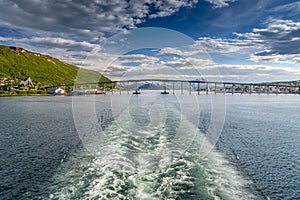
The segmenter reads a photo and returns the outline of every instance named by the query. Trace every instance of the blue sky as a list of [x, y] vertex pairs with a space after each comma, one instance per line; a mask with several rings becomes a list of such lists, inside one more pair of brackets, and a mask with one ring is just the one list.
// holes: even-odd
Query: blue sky
[[69, 63], [99, 71], [114, 79], [120, 79], [131, 76], [146, 77], [184, 78], [189, 79], [203, 78], [211, 80], [220, 79], [228, 81], [247, 82], [294, 80], [300, 80], [300, 1], [278, 0], [171, 0], [162, 1], [148, 0], [113, 0], [109, 1], [97, 0], [86, 1], [80, 0], [59, 0], [55, 1], [37, 0], [20, 1], [12, 0], [0, 0], [0, 44], [23, 47], [29, 50], [51, 55]]

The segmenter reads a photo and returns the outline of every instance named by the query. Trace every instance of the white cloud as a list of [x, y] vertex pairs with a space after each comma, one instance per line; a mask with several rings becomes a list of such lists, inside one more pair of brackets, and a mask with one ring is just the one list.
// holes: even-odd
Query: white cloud
[[265, 51], [252, 54], [251, 53], [249, 60], [256, 62], [270, 62], [280, 64], [300, 64], [300, 58], [299, 60], [300, 54], [287, 54], [285, 55], [277, 54], [269, 50], [267, 50]]
[[[150, 0], [133, 0], [129, 1], [119, 0], [104, 1], [100, 0], [82, 1], [84, 0], [68, 1], [59, 0], [55, 1], [31, 0], [26, 1], [0, 0], [0, 25], [10, 28], [12, 30], [19, 30], [22, 35], [17, 37], [0, 37], [0, 41], [16, 46], [20, 46], [32, 51], [36, 51], [50, 55], [69, 63], [94, 69], [101, 71], [106, 70], [108, 66], [114, 62], [114, 69], [120, 69], [124, 63], [128, 62], [151, 63], [159, 62], [158, 58], [153, 57], [140, 54], [134, 55], [113, 55], [108, 53], [102, 52], [102, 47], [98, 44], [114, 33], [126, 32], [129, 28], [135, 28], [137, 24], [143, 23], [145, 20], [160, 17], [170, 16], [183, 7], [193, 7], [199, 0], [168, 0], [164, 1]], [[176, 50], [178, 55], [189, 56], [199, 53], [197, 49], [185, 51], [168, 48], [162, 50], [162, 54]], [[232, 0], [208, 0], [216, 9], [227, 5]], [[197, 63], [206, 62], [198, 60]]]
[[[216, 38], [202, 37], [195, 41], [195, 43], [193, 46], [193, 51], [189, 51], [194, 54], [203, 52], [212, 53], [217, 53], [228, 54], [232, 53], [243, 54], [249, 54], [249, 60], [256, 62], [268, 62], [290, 64], [299, 64], [300, 46], [300, 22], [295, 22], [291, 20], [271, 20], [266, 28], [254, 28], [252, 32], [246, 33], [232, 33], [238, 37], [234, 38]], [[176, 53], [187, 54], [186, 52], [178, 52]], [[174, 54], [177, 52], [173, 50]], [[171, 50], [168, 51], [172, 52]], [[254, 53], [252, 52], [257, 51]]]
[[272, 50], [280, 54], [293, 54], [300, 53], [300, 49], [299, 48], [300, 44], [300, 40], [296, 39], [299, 37], [300, 31], [300, 22], [295, 22], [291, 20], [272, 20], [267, 27], [262, 29], [254, 28], [252, 33], [238, 34], [239, 36], [244, 37], [255, 42], [255, 41], [259, 41]]
[[260, 52], [255, 53], [250, 56], [250, 60], [257, 62], [262, 62], [264, 61], [278, 63], [299, 64], [300, 46], [300, 40], [298, 39], [300, 34], [300, 22], [295, 22], [291, 20], [272, 20], [266, 28], [260, 29], [255, 28], [252, 33], [238, 34], [239, 36], [247, 38], [248, 40], [252, 40], [255, 44], [258, 40], [259, 43], [264, 45], [264, 50]]
[[148, 56], [144, 54], [128, 54], [126, 55], [121, 55], [118, 57], [118, 61], [121, 63], [131, 62], [146, 63], [153, 63], [159, 61], [159, 58], [151, 56]]
[[86, 48], [90, 51], [96, 48], [96, 49], [100, 50], [100, 46], [97, 44], [93, 44], [89, 42], [85, 41], [77, 41], [69, 39], [60, 38], [56, 37], [42, 37], [22, 38], [18, 38], [4, 37], [0, 37], [0, 41], [11, 42], [23, 44], [29, 44], [34, 45], [36, 44], [41, 45], [43, 44], [44, 46], [51, 47], [55, 46], [58, 47], [70, 47], [74, 48], [78, 47], [81, 51], [82, 50], [85, 48]]
[[[197, 39], [194, 44], [184, 49], [165, 47], [159, 51], [160, 55], [171, 54], [179, 55], [170, 60], [163, 60], [157, 57], [142, 54], [116, 55], [102, 52], [102, 47], [95, 41], [104, 40], [102, 32], [119, 32], [133, 27], [149, 18], [168, 16], [178, 11], [181, 7], [192, 6], [198, 1], [181, 1], [177, 0], [169, 1], [128, 1], [130, 2], [116, 0], [107, 2], [94, 0], [89, 2], [74, 3], [65, 1], [58, 4], [51, 4], [44, 1], [29, 1], [27, 6], [25, 2], [14, 3], [8, 0], [0, 1], [0, 24], [11, 25], [38, 30], [37, 36], [19, 38], [7, 37], [0, 37], [0, 41], [6, 42], [41, 52], [44, 52], [67, 62], [103, 72], [115, 77], [125, 74], [138, 68], [123, 65], [127, 63], [134, 62], [140, 63], [144, 73], [149, 72], [152, 76], [164, 74], [166, 77], [171, 75], [172, 70], [185, 77], [197, 77], [191, 72], [194, 70], [205, 71], [207, 77], [218, 77], [212, 70], [215, 63], [209, 58], [209, 54], [218, 53], [225, 55], [241, 54], [249, 55], [249, 60], [257, 63], [257, 65], [218, 65], [221, 75], [226, 79], [240, 78], [242, 80], [259, 79], [259, 77], [267, 77], [271, 80], [289, 77], [299, 79], [300, 71], [296, 68], [280, 68], [267, 65], [258, 64], [264, 62], [280, 64], [300, 65], [300, 22], [289, 20], [270, 20], [265, 28], [254, 28], [250, 33], [234, 33], [235, 38], [218, 38], [202, 37]], [[231, 1], [223, 0], [207, 0], [217, 8], [228, 5]], [[154, 64], [160, 64], [167, 69], [156, 68]], [[11, 19], [8, 19], [7, 12], [11, 12]], [[204, 53], [207, 57], [196, 57]], [[80, 36], [74, 39], [73, 35]]]
[[[177, 77], [187, 78], [188, 77], [199, 77], [205, 70], [214, 68], [211, 66], [214, 64], [211, 60], [207, 60], [202, 58], [190, 57], [186, 58], [180, 57], [174, 57], [166, 60], [166, 58], [160, 54], [156, 57], [139, 54], [130, 54], [128, 55], [122, 55], [116, 58], [112, 63], [108, 64], [104, 72], [107, 76], [115, 80], [122, 79], [125, 75], [127, 78], [134, 79], [130, 76], [141, 76], [154, 78], [165, 77], [172, 77], [174, 74], [174, 78]], [[135, 62], [140, 64], [138, 66], [134, 66], [126, 65], [127, 62]]]
[[186, 50], [181, 50], [177, 48], [167, 47], [160, 49], [159, 53], [162, 54], [173, 54], [182, 56], [186, 57], [188, 56], [192, 56], [200, 52], [197, 50], [192, 49]]
[[21, 1], [5, 0], [0, 2], [0, 24], [5, 25], [9, 24], [14, 26], [56, 33], [63, 33], [67, 35], [77, 34], [92, 35], [95, 31], [99, 34], [100, 32], [109, 33], [115, 33], [128, 28], [133, 28], [137, 24], [144, 22], [148, 18], [162, 17], [171, 15], [183, 7], [190, 7], [194, 5], [199, 1], [195, 0], [169, 0], [165, 1], [147, 0], [135, 0], [127, 1], [121, 0], [101, 1], [97, 0], [85, 1], [81, 0], [73, 1], [37, 1], [33, 0], [27, 1]]
[[234, 2], [236, 0], [204, 0], [214, 5], [215, 8], [221, 8], [229, 5], [230, 2]]
[[270, 12], [275, 13], [284, 13], [289, 16], [290, 15], [296, 15], [294, 14], [298, 15], [300, 12], [300, 3], [299, 1], [295, 1], [297, 2], [294, 2], [278, 6], [271, 9]]
[[283, 67], [276, 67], [269, 65], [229, 65], [221, 64], [217, 66], [222, 75], [224, 80], [232, 80], [233, 76], [237, 75], [236, 80], [239, 80], [243, 82], [246, 82], [259, 81], [257, 82], [266, 81], [291, 80], [296, 80], [299, 78], [300, 70], [299, 68]]
[[242, 50], [260, 47], [256, 45], [258, 44], [254, 44], [252, 40], [246, 39], [230, 39], [216, 38], [202, 37], [197, 40], [196, 40], [194, 45], [192, 46], [200, 52], [204, 52], [213, 53], [211, 52], [226, 53], [239, 52]]
[[94, 54], [98, 54], [103, 49], [99, 44], [95, 44], [85, 41], [76, 41], [71, 39], [67, 39], [54, 37], [42, 37], [22, 38], [0, 37], [0, 41], [12, 43], [13, 45], [25, 48], [30, 51], [37, 52], [49, 55], [59, 59], [67, 63], [79, 66], [88, 66], [84, 63], [87, 58], [92, 58]]
[[[136, 25], [144, 22], [148, 19], [170, 16], [183, 7], [192, 7], [198, 3], [198, 0], [132, 0], [128, 1], [120, 0], [112, 0], [108, 1], [100, 0], [94, 0], [86, 1], [82, 0], [70, 1], [56, 0], [58, 1], [32, 0], [25, 1], [3, 0], [0, 3], [0, 25], [47, 32], [51, 32], [55, 34], [64, 34], [70, 36], [96, 38], [104, 33], [115, 33], [136, 27]], [[226, 6], [233, 0], [205, 0], [217, 8]]]

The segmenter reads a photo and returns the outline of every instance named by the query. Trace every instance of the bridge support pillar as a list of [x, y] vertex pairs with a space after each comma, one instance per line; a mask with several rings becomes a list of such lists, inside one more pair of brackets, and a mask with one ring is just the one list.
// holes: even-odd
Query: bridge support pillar
[[172, 87], [173, 91], [173, 94], [175, 94], [175, 90], [174, 83], [175, 85], [174, 81], [172, 84], [173, 89]]
[[285, 87], [285, 90], [284, 88], [285, 91], [286, 96], [287, 94], [287, 87]]
[[129, 80], [127, 83], [127, 94], [129, 94]]
[[217, 94], [217, 83], [215, 83], [215, 94]]
[[232, 96], [234, 93], [234, 85], [233, 83], [231, 88], [232, 92]]
[[138, 81], [136, 81], [136, 92], [138, 93], [139, 88], [138, 87]]
[[244, 85], [240, 85], [241, 89], [241, 96], [243, 94], [244, 90], [245, 86], [244, 88]]
[[208, 83], [206, 83], [206, 95], [208, 95], [209, 87]]
[[200, 95], [200, 83], [198, 81], [198, 88], [197, 86], [198, 95]]
[[181, 82], [181, 94], [183, 94], [183, 82]]
[[189, 93], [191, 96], [191, 82], [189, 82]]

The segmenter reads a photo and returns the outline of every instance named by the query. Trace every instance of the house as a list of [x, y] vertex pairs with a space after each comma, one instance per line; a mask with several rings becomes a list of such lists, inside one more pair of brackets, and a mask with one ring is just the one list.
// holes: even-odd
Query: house
[[5, 88], [5, 78], [0, 78], [0, 90], [4, 90]]
[[58, 95], [62, 95], [66, 92], [62, 89], [60, 88], [57, 88], [54, 92], [54, 94]]
[[49, 92], [50, 94], [59, 95], [64, 95], [65, 94], [65, 90], [64, 90], [60, 88], [53, 88], [55, 89], [51, 89]]

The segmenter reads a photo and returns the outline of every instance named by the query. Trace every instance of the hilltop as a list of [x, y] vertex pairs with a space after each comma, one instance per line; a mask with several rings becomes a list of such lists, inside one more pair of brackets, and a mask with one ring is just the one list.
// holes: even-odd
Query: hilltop
[[[68, 64], [50, 56], [34, 52], [31, 52], [23, 48], [3, 46], [0, 45], [0, 78], [5, 78], [18, 81], [25, 80], [30, 76], [34, 84], [35, 83], [40, 83], [40, 85], [47, 85], [68, 83], [72, 84], [76, 81], [77, 82], [98, 81], [109, 81], [109, 79], [103, 76], [98, 72], [81, 68]], [[76, 80], [77, 73], [80, 69], [81, 80]]]
[[297, 80], [293, 81], [283, 81], [271, 82], [270, 84], [286, 85], [297, 86], [299, 86], [300, 80]]

